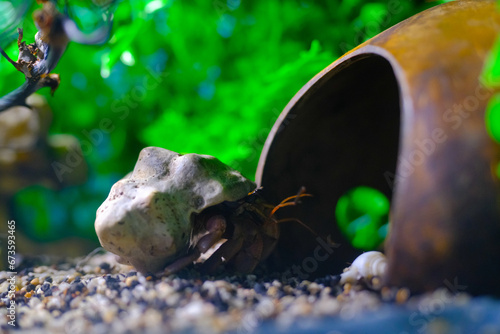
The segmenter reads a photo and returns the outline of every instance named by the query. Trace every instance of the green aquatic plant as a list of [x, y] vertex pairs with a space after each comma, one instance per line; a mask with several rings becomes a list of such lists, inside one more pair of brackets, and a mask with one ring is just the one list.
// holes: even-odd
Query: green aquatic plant
[[380, 246], [386, 237], [388, 230], [388, 219], [390, 204], [386, 196], [379, 191], [370, 187], [360, 186], [349, 191], [338, 200], [335, 211], [336, 220], [340, 230], [343, 234], [351, 243], [354, 247], [364, 250], [373, 250]]

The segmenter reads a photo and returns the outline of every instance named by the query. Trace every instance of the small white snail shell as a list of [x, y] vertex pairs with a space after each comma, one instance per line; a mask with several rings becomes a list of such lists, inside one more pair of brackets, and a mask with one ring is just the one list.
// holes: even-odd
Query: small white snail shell
[[362, 254], [356, 258], [349, 268], [345, 272], [341, 274], [340, 284], [350, 283], [354, 283], [362, 279], [369, 279], [375, 276], [379, 276], [380, 277], [384, 275], [386, 270], [387, 265], [387, 261], [386, 257], [383, 253], [376, 251], [370, 251]]

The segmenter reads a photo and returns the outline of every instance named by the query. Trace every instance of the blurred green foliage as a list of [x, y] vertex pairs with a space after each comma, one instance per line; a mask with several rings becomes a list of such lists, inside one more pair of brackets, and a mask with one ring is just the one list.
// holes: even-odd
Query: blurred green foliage
[[377, 249], [385, 239], [389, 228], [389, 217], [390, 203], [386, 196], [376, 189], [361, 186], [350, 190], [338, 200], [335, 210], [336, 217], [340, 230], [351, 243], [354, 247], [367, 251]]
[[[500, 88], [500, 35], [499, 35], [486, 60], [481, 78], [484, 85], [490, 89], [498, 91]], [[491, 138], [500, 144], [500, 93], [496, 93], [490, 100], [488, 104], [485, 116], [485, 126]], [[497, 162], [497, 165], [495, 169], [497, 178], [500, 179], [500, 162]], [[500, 10], [500, 0], [497, 1], [498, 6], [498, 10]]]
[[[275, 120], [288, 101], [309, 79], [344, 53], [371, 37], [415, 13], [441, 2], [388, 0], [384, 1], [348, 0], [316, 1], [238, 0], [216, 1], [196, 0], [134, 0], [115, 3], [112, 36], [107, 44], [99, 47], [71, 44], [54, 72], [61, 75], [61, 85], [52, 98], [47, 90], [39, 91], [46, 96], [55, 114], [50, 133], [68, 133], [80, 138], [90, 170], [89, 180], [86, 184], [57, 192], [37, 186], [26, 189], [17, 194], [12, 206], [18, 226], [35, 238], [52, 241], [72, 234], [95, 240], [93, 224], [97, 207], [104, 201], [113, 183], [132, 169], [142, 147], [153, 145], [179, 152], [192, 152], [213, 155], [253, 179], [262, 146]], [[101, 14], [96, 5], [106, 0], [69, 1], [70, 16], [88, 32], [100, 24]], [[0, 62], [0, 94], [5, 94], [22, 83], [23, 77], [3, 58]], [[22, 24], [27, 42], [33, 42], [36, 30], [31, 18], [35, 3], [24, 16]], [[0, 41], [10, 56], [16, 59], [15, 31], [8, 31]]]
[[486, 112], [485, 118], [486, 128], [491, 138], [500, 144], [500, 94], [497, 94], [490, 99]]

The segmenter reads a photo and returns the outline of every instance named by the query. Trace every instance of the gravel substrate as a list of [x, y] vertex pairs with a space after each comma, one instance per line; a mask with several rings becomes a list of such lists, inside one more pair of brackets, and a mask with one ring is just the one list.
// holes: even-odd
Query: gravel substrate
[[[478, 333], [500, 333], [500, 302], [492, 299], [480, 299], [491, 304], [481, 312], [478, 301], [459, 291], [438, 290], [430, 294], [410, 298], [406, 289], [394, 290], [380, 289], [376, 280], [368, 284], [339, 286], [339, 276], [327, 276], [311, 282], [271, 275], [220, 276], [216, 277], [202, 276], [193, 269], [184, 271], [177, 275], [162, 277], [138, 273], [130, 267], [117, 264], [111, 254], [105, 253], [71, 263], [31, 266], [21, 270], [16, 277], [16, 327], [6, 323], [10, 302], [8, 294], [10, 272], [0, 272], [0, 319], [1, 329], [33, 333], [131, 333], [198, 332], [207, 333], [231, 331], [241, 333], [276, 331], [291, 332], [318, 332], [343, 333], [358, 332], [435, 333], [470, 333], [456, 330], [456, 325], [449, 311], [476, 307], [475, 320], [493, 309], [494, 315], [477, 324]], [[386, 330], [397, 323], [400, 330]], [[355, 330], [362, 325], [368, 328]], [[463, 316], [458, 319], [463, 321], [467, 317]]]

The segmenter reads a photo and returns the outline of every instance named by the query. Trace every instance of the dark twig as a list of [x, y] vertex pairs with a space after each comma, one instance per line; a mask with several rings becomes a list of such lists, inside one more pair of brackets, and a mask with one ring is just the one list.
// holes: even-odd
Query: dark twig
[[12, 64], [16, 67], [17, 65], [17, 63], [10, 58], [0, 46], [0, 53]]
[[95, 31], [89, 34], [85, 34], [81, 32], [73, 21], [66, 16], [60, 13], [52, 2], [44, 2], [42, 9], [35, 12], [33, 16], [38, 29], [39, 30], [35, 36], [35, 43], [27, 45], [22, 40], [22, 29], [18, 29], [19, 33], [18, 43], [19, 51], [19, 58], [17, 62], [12, 60], [0, 47], [0, 53], [19, 71], [24, 73], [26, 81], [23, 85], [0, 99], [0, 112], [14, 106], [22, 106], [26, 105], [26, 98], [33, 93], [44, 87], [50, 87], [52, 95], [60, 84], [59, 75], [50, 73], [55, 67], [59, 61], [71, 40], [83, 44], [100, 44], [106, 41], [109, 35], [111, 25], [99, 28]]

